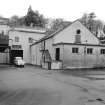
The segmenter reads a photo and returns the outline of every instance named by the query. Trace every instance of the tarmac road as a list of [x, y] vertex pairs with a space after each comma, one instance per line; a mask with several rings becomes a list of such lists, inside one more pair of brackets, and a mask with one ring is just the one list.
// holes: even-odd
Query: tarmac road
[[[92, 83], [89, 79], [71, 76], [62, 75], [62, 74], [56, 71], [52, 71], [42, 70], [40, 68], [36, 68], [32, 66], [27, 66], [24, 68], [17, 68], [13, 67], [5, 68], [1, 68], [0, 73], [0, 105], [90, 105], [89, 102], [97, 102], [96, 99], [101, 97], [105, 98], [104, 92], [99, 90], [101, 89], [105, 89], [101, 87], [98, 87], [96, 89], [97, 84], [93, 85], [93, 81]], [[101, 101], [100, 104], [97, 105], [103, 105]]]

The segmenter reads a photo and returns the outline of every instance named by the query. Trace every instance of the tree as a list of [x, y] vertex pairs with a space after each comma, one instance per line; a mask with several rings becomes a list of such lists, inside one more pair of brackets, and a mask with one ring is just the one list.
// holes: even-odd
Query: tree
[[47, 19], [47, 30], [46, 34], [48, 35], [63, 29], [69, 25], [70, 24], [72, 23], [70, 22], [62, 20], [64, 19], [58, 18], [56, 19]]
[[42, 14], [38, 14], [40, 13], [37, 11], [33, 11], [30, 5], [27, 12], [27, 14], [25, 16], [19, 17], [16, 15], [15, 15], [10, 18], [10, 23], [9, 21], [10, 26], [24, 26], [22, 25], [27, 26], [35, 27], [35, 26], [44, 28], [46, 24], [46, 20]]
[[34, 12], [31, 7], [31, 5], [28, 10], [27, 14], [24, 18], [24, 22], [26, 26], [31, 26], [35, 27], [33, 26], [44, 27], [45, 25], [45, 20], [42, 14], [41, 16], [38, 11], [36, 11]]
[[19, 18], [17, 15], [15, 15], [11, 17], [9, 23], [11, 26], [17, 26]]
[[87, 28], [88, 18], [89, 20], [88, 15], [88, 14], [84, 13], [86, 14], [83, 14], [82, 18], [80, 20]]
[[85, 13], [80, 20], [89, 30], [97, 36], [99, 30], [103, 30], [103, 24], [101, 20], [96, 20], [96, 18], [95, 20], [96, 16], [94, 12], [92, 12], [88, 14]]
[[62, 28], [63, 19], [47, 19], [47, 22], [46, 27], [47, 33], [46, 34], [48, 35], [53, 33], [58, 30]]

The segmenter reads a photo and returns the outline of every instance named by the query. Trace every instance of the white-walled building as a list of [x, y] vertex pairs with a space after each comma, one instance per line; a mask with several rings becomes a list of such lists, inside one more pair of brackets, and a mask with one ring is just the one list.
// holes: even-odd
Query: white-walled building
[[9, 45], [11, 48], [10, 56], [11, 60], [11, 63], [13, 63], [14, 57], [19, 56], [23, 57], [23, 59], [26, 63], [30, 63], [30, 47], [29, 47], [31, 44], [45, 36], [45, 30], [43, 29], [27, 28], [26, 26], [25, 28], [21, 27], [16, 28], [16, 27], [12, 29], [9, 31]]
[[51, 61], [51, 66], [52, 70], [54, 68], [57, 68], [53, 66], [59, 63], [57, 62], [62, 62], [62, 66], [59, 68], [74, 68], [72, 67], [81, 68], [86, 68], [101, 67], [105, 67], [105, 45], [103, 45], [101, 44], [99, 39], [94, 35], [78, 20], [76, 21], [74, 21], [74, 22], [63, 29], [56, 32], [48, 36], [46, 36], [33, 44], [30, 46], [31, 52], [31, 63], [34, 65], [38, 65], [44, 67], [50, 63]]

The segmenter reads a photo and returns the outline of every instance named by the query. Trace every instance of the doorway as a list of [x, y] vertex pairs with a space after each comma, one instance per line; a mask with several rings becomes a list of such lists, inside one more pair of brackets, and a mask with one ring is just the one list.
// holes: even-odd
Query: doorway
[[56, 54], [55, 55], [56, 59], [55, 57], [56, 61], [58, 61], [60, 60], [60, 48], [56, 48]]
[[22, 57], [23, 59], [23, 50], [11, 50], [10, 57], [10, 63], [13, 64], [14, 62], [14, 57]]

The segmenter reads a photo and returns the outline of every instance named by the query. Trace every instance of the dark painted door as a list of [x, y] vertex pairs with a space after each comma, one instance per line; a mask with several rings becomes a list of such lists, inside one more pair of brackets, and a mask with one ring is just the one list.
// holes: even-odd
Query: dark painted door
[[61, 60], [60, 59], [60, 48], [56, 48], [56, 55], [55, 56], [57, 61]]

